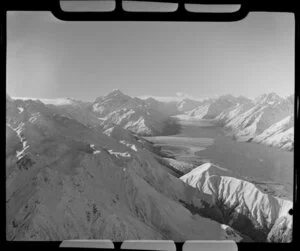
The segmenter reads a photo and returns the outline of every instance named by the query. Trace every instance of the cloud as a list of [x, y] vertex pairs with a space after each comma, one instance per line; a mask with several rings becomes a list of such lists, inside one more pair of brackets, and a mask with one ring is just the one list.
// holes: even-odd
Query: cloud
[[190, 95], [179, 92], [176, 92], [176, 96], [159, 96], [147, 95], [139, 96], [139, 98], [144, 99], [150, 98], [150, 97], [162, 102], [168, 102], [177, 101], [177, 102], [187, 98], [193, 100], [199, 101], [203, 101], [205, 99], [209, 97], [196, 98], [191, 96]]
[[143, 96], [139, 96], [140, 99], [144, 99], [153, 98], [159, 101], [166, 102], [177, 101], [181, 101], [179, 100], [183, 99], [177, 96], [155, 96], [149, 95], [145, 95]]
[[203, 96], [202, 98], [197, 98], [190, 95], [186, 93], [180, 92], [176, 92], [176, 96], [181, 99], [186, 99], [197, 100], [201, 100], [199, 101], [203, 100]]
[[181, 92], [176, 92], [176, 94], [178, 97], [182, 97], [188, 95]]

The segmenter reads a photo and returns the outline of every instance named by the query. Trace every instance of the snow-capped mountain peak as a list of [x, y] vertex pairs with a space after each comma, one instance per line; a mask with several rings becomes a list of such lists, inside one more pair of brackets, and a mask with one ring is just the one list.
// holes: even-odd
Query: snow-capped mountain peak
[[255, 103], [262, 104], [266, 104], [273, 105], [283, 100], [281, 97], [274, 92], [269, 93], [263, 94], [256, 98], [258, 99], [254, 100], [257, 102]]
[[119, 89], [113, 89], [112, 91], [108, 93], [105, 97], [109, 98], [114, 97], [118, 98], [119, 97], [125, 97], [123, 96], [129, 97], [129, 96], [125, 94]]

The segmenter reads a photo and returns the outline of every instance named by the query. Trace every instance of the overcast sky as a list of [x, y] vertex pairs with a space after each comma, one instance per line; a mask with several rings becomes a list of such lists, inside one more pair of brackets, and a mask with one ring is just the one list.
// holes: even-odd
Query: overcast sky
[[50, 12], [10, 12], [7, 16], [7, 92], [10, 96], [45, 98], [68, 97], [84, 100], [93, 100], [98, 96], [104, 95], [116, 87], [133, 96], [174, 96], [179, 92], [197, 98], [225, 94], [242, 95], [254, 97], [266, 92], [274, 91], [283, 96], [294, 93], [294, 14], [254, 13], [250, 14], [242, 21], [226, 23], [214, 23], [129, 22], [65, 22], [57, 20]]

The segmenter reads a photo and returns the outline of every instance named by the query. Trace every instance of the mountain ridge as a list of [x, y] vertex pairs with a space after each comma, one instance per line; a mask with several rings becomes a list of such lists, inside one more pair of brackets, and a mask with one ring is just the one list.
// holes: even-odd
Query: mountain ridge
[[[248, 182], [232, 178], [227, 171], [208, 164], [193, 170], [179, 179], [171, 175], [157, 160], [149, 149], [147, 141], [138, 135], [139, 130], [125, 130], [129, 122], [132, 127], [140, 128], [140, 118], [149, 112], [150, 122], [146, 120], [146, 126], [153, 122], [153, 116], [158, 114], [147, 102], [125, 96], [126, 103], [120, 102], [113, 111], [106, 104], [110, 99], [122, 94], [116, 90], [113, 95], [99, 99], [107, 115], [103, 118], [93, 112], [93, 103], [86, 103], [74, 100], [70, 103], [46, 104], [38, 100], [13, 100], [7, 95], [6, 165], [7, 209], [8, 213], [6, 225], [8, 230], [7, 235], [8, 240], [60, 240], [66, 238], [107, 238], [117, 241], [128, 239], [172, 239], [179, 241], [190, 239], [223, 239], [231, 238], [241, 241], [243, 233], [252, 239], [257, 238], [257, 231], [264, 231], [259, 241], [290, 241], [291, 218], [285, 213], [278, 215], [278, 220], [274, 222], [273, 213], [267, 226], [262, 220], [260, 227], [252, 226], [250, 222], [255, 222], [265, 215], [252, 202], [250, 207], [256, 212], [246, 224], [251, 226], [251, 231], [246, 231], [238, 222], [226, 217], [226, 221], [218, 222], [230, 208], [226, 208], [226, 199], [231, 198], [237, 189], [241, 195], [246, 193], [243, 187], [248, 187], [262, 198], [267, 198]], [[213, 193], [207, 193], [209, 187], [229, 192], [223, 199], [217, 200]], [[281, 132], [290, 121], [284, 121], [273, 129]], [[275, 204], [275, 199], [267, 200], [271, 209]], [[130, 113], [139, 115], [131, 121]], [[191, 213], [191, 208], [196, 208], [197, 214]], [[165, 114], [159, 113], [160, 118], [166, 118]], [[133, 110], [135, 104], [142, 105]], [[228, 206], [235, 208], [234, 202]], [[279, 236], [284, 230], [284, 238]], [[211, 185], [203, 187], [202, 183]], [[163, 119], [155, 122], [155, 126]], [[242, 200], [239, 205], [245, 205]], [[190, 178], [194, 176], [194, 183]]]
[[288, 210], [292, 208], [292, 202], [262, 193], [258, 188], [250, 182], [235, 178], [225, 169], [216, 166], [210, 163], [205, 163], [179, 178], [193, 187], [196, 187], [203, 198], [202, 194], [204, 194], [208, 204], [210, 205], [209, 208], [213, 207], [222, 211], [224, 216], [226, 209], [230, 209], [230, 213], [225, 216], [224, 223], [245, 234], [254, 240], [261, 241], [268, 239], [272, 239], [281, 238], [281, 236], [275, 236], [277, 219], [286, 219], [285, 224], [286, 228], [285, 232], [289, 235], [288, 239], [291, 240], [291, 226], [292, 222]]
[[[115, 89], [104, 96], [97, 97], [94, 102], [85, 102], [69, 98], [51, 99], [40, 99], [44, 104], [52, 106], [52, 108], [59, 107], [57, 111], [73, 117], [77, 117], [78, 121], [86, 123], [92, 121], [87, 117], [93, 117], [93, 127], [99, 123], [107, 128], [111, 128], [114, 124], [118, 125], [122, 124], [123, 128], [130, 130], [135, 133], [147, 136], [165, 134], [171, 126], [171, 135], [180, 131], [180, 124], [178, 120], [189, 120], [212, 119], [218, 124], [224, 127], [228, 135], [240, 141], [250, 141], [284, 149], [289, 151], [293, 150], [294, 132], [292, 126], [284, 130], [276, 130], [275, 124], [293, 115], [294, 95], [290, 95], [286, 97], [282, 97], [274, 92], [262, 94], [255, 98], [251, 99], [241, 95], [235, 96], [230, 94], [220, 95], [216, 97], [199, 100], [184, 96], [178, 97], [177, 101], [160, 101], [150, 97], [144, 99], [131, 97], [123, 92], [119, 89]], [[276, 131], [271, 133], [272, 129]]]
[[[189, 201], [186, 195], [186, 190], [192, 190], [179, 180], [168, 174], [136, 138], [130, 132], [118, 127], [119, 133], [107, 135], [96, 127], [90, 127], [47, 108], [43, 103], [36, 101], [23, 101], [17, 100], [8, 105], [12, 106], [7, 115], [7, 122], [11, 131], [7, 130], [7, 138], [8, 146], [6, 167], [7, 171], [6, 183], [7, 191], [7, 240], [55, 240], [85, 238], [92, 238], [97, 239], [108, 238], [114, 241], [122, 241], [126, 239], [172, 239], [180, 241], [187, 239], [196, 239], [200, 236], [204, 239], [221, 239], [225, 233], [220, 224], [201, 216], [193, 217], [187, 209], [177, 202], [178, 199]], [[24, 149], [22, 156], [18, 159], [15, 151], [22, 147], [22, 140], [26, 141], [28, 148]], [[200, 198], [192, 196], [196, 205], [201, 206]], [[17, 108], [22, 106], [23, 110], [20, 114]], [[125, 131], [128, 135], [122, 138], [117, 134], [125, 135]], [[209, 233], [204, 231], [205, 227], [210, 229]], [[37, 109], [39, 113], [36, 117]]]

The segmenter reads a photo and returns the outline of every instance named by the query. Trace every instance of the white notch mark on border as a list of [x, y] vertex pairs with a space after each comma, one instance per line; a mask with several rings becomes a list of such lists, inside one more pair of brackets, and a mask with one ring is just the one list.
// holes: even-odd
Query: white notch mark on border
[[128, 1], [124, 0], [122, 2], [122, 9], [128, 12], [173, 12], [177, 10], [178, 8], [178, 3], [159, 2], [155, 2], [137, 1], [132, 0]]
[[239, 4], [232, 4], [222, 5], [217, 4], [213, 5], [207, 4], [185, 4], [185, 9], [190, 12], [199, 13], [233, 13], [238, 11], [241, 7], [241, 5]]
[[175, 241], [169, 240], [127, 240], [123, 242], [121, 246], [121, 249], [148, 250], [152, 250], [171, 251], [176, 251], [176, 246], [174, 242]]
[[114, 245], [112, 241], [110, 240], [64, 240], [60, 245], [61, 248], [91, 248], [114, 249]]
[[183, 244], [182, 251], [228, 251], [238, 251], [237, 244], [233, 241], [229, 240], [219, 241], [209, 241], [211, 240], [205, 241], [196, 241], [190, 240], [192, 241], [187, 241]]
[[109, 12], [114, 10], [116, 5], [115, 0], [73, 0], [75, 1], [69, 0], [60, 0], [60, 6], [63, 11], [68, 12]]

